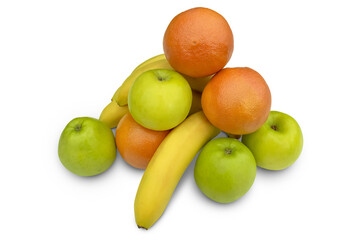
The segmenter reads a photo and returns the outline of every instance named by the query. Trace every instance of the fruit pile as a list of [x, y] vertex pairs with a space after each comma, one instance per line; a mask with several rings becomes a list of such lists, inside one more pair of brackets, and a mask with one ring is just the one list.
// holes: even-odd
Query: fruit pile
[[[106, 171], [112, 164], [116, 157], [117, 149], [125, 161], [133, 167], [145, 170], [135, 198], [135, 219], [138, 227], [147, 229], [153, 225], [163, 213], [182, 175], [196, 154], [200, 152], [195, 164], [194, 175], [197, 186], [208, 197], [216, 202], [225, 203], [232, 202], [244, 195], [251, 187], [255, 179], [257, 166], [270, 170], [279, 170], [287, 168], [295, 162], [302, 151], [303, 139], [301, 130], [297, 122], [287, 114], [271, 110], [271, 95], [268, 85], [260, 74], [254, 70], [246, 67], [224, 68], [231, 57], [234, 43], [232, 31], [225, 18], [215, 11], [205, 8], [194, 8], [176, 15], [166, 29], [163, 40], [164, 54], [156, 56], [140, 64], [123, 83], [115, 93], [110, 104], [105, 107], [98, 119], [85, 117], [73, 119], [64, 129], [59, 140], [58, 154], [62, 163], [69, 171], [81, 176], [93, 176]], [[215, 138], [221, 131], [225, 132], [229, 137]], [[115, 138], [111, 129], [116, 127]]]

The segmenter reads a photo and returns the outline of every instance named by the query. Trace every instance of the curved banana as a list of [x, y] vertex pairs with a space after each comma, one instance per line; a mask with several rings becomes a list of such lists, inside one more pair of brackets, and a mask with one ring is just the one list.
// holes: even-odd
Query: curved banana
[[210, 140], [219, 134], [220, 130], [214, 127], [206, 118], [202, 111], [200, 111], [190, 116], [183, 122], [171, 131], [165, 138], [158, 148], [148, 165], [141, 180], [136, 196], [134, 206], [136, 223], [138, 227], [148, 229], [158, 220], [164, 211], [177, 185], [185, 170], [201, 148]]
[[133, 71], [138, 70], [138, 69], [143, 67], [144, 66], [145, 66], [150, 63], [153, 62], [160, 60], [162, 60], [166, 57], [165, 56], [164, 54], [160, 54], [155, 56], [151, 58], [150, 58], [142, 63], [136, 67]]
[[117, 127], [118, 123], [123, 116], [128, 112], [128, 107], [126, 106], [119, 106], [115, 101], [111, 101], [103, 110], [99, 118], [99, 120], [103, 122], [111, 128]]

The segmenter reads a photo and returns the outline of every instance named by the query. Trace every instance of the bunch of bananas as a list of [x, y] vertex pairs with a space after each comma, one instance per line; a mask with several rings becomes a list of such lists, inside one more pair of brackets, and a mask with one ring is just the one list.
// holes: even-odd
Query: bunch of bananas
[[[206, 118], [201, 109], [201, 94], [206, 84], [210, 81], [211, 77], [195, 78], [183, 75], [192, 89], [193, 96], [192, 105], [189, 115], [183, 122], [172, 130], [166, 137], [160, 145], [151, 160], [145, 171], [137, 191], [134, 208], [135, 210], [135, 219], [138, 227], [148, 229], [157, 221], [164, 211], [179, 181], [187, 167], [200, 149], [210, 140], [220, 133], [220, 130], [214, 127]], [[121, 119], [128, 111], [128, 95], [130, 88], [137, 77], [146, 71], [156, 69], [173, 69], [166, 59], [164, 53], [149, 59], [138, 66], [117, 90], [109, 103], [102, 112], [99, 119], [111, 128], [116, 127]]]

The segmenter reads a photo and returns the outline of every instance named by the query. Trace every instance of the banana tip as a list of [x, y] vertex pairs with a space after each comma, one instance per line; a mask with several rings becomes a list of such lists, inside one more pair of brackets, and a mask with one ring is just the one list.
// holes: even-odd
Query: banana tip
[[149, 229], [138, 225], [136, 226], [140, 229], [144, 229], [147, 230]]

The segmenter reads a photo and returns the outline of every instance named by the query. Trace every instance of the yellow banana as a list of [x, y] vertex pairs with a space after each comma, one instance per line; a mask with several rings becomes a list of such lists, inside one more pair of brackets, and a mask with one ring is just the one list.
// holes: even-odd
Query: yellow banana
[[155, 56], [151, 58], [150, 58], [142, 63], [136, 67], [133, 71], [137, 70], [150, 63], [153, 62], [160, 60], [164, 60], [162, 59], [166, 58], [164, 54], [160, 54]]
[[138, 227], [148, 229], [158, 220], [164, 211], [183, 173], [197, 153], [207, 142], [219, 134], [219, 130], [209, 123], [202, 111], [200, 111], [190, 116], [183, 122], [171, 131], [165, 138], [156, 151], [148, 165], [141, 180], [136, 196], [134, 206], [136, 223]]
[[119, 106], [115, 101], [111, 101], [103, 110], [99, 118], [99, 120], [103, 122], [111, 128], [117, 127], [118, 123], [123, 116], [128, 112], [128, 107], [126, 106]]

